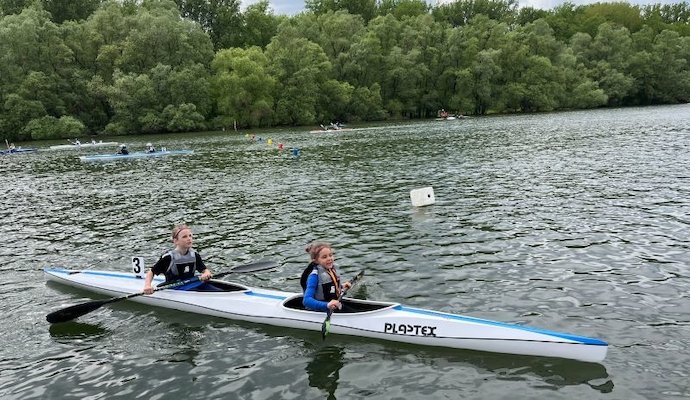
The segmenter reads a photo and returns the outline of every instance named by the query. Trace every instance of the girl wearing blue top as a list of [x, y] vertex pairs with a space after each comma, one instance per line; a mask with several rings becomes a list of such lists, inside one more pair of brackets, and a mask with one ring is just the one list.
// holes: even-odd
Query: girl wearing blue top
[[338, 299], [342, 290], [351, 288], [351, 283], [348, 281], [341, 285], [340, 277], [334, 265], [334, 255], [330, 244], [321, 242], [316, 242], [307, 247], [306, 251], [310, 254], [311, 262], [303, 272], [301, 279], [301, 284], [304, 291], [303, 304], [306, 309], [315, 311], [342, 310], [342, 305]]

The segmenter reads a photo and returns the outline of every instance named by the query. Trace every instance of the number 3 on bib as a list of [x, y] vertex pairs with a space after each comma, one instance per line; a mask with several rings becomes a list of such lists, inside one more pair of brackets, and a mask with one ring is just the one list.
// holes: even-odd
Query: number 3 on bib
[[146, 274], [145, 266], [143, 257], [142, 257], [134, 256], [136, 257], [132, 257], [131, 263], [132, 267], [132, 270], [135, 276], [138, 278], [144, 279]]

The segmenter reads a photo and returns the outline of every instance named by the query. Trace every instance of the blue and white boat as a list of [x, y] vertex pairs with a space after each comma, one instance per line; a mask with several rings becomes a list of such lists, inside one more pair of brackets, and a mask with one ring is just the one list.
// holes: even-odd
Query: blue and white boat
[[105, 142], [101, 141], [97, 142], [93, 141], [95, 142], [76, 143], [61, 145], [56, 145], [48, 147], [51, 150], [78, 150], [92, 148], [111, 146], [116, 146], [120, 143], [116, 142]]
[[[343, 302], [355, 312], [333, 313], [330, 322], [330, 333], [365, 337], [421, 345], [513, 354], [564, 358], [592, 362], [600, 362], [605, 358], [608, 347], [607, 343], [598, 339], [547, 330], [406, 306], [396, 303], [345, 298]], [[325, 318], [325, 313], [306, 310], [302, 307], [302, 294], [246, 286], [242, 284], [211, 279], [212, 284], [223, 291], [207, 291], [159, 290], [150, 295], [137, 295], [130, 300], [144, 304], [230, 319], [291, 328], [320, 331]], [[46, 268], [44, 272], [48, 280], [109, 296], [124, 296], [142, 292], [143, 280], [132, 273], [92, 270], [71, 270], [60, 268]], [[153, 283], [160, 284], [162, 280], [156, 279]]]
[[20, 148], [1, 150], [0, 149], [0, 153], [4, 155], [19, 154], [37, 152], [39, 148], [21, 148], [20, 146]]
[[173, 155], [186, 155], [193, 154], [193, 150], [162, 150], [164, 151], [148, 152], [134, 152], [127, 154], [110, 154], [88, 155], [78, 157], [82, 161], [108, 161], [130, 159], [134, 159], [151, 158], [168, 156]]

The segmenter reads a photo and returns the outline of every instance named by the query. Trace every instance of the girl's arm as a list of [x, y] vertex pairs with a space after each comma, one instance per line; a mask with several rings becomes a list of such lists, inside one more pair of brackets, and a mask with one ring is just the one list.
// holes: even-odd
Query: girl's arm
[[316, 291], [318, 283], [318, 275], [314, 274], [309, 274], [305, 291], [303, 298], [303, 304], [307, 309], [324, 312], [328, 311], [328, 302], [318, 300], [314, 298]]
[[153, 293], [152, 282], [154, 274], [153, 273], [151, 269], [149, 269], [146, 274], [144, 286], [143, 291], [146, 294], [151, 294]]
[[212, 275], [211, 271], [206, 267], [198, 251], [195, 253], [196, 261], [196, 267], [197, 271], [201, 273], [200, 280], [201, 278], [202, 281], [210, 279]]
[[165, 272], [170, 264], [171, 260], [171, 255], [166, 255], [162, 257], [147, 271], [143, 290], [145, 294], [149, 294], [153, 293], [152, 282], [154, 276]]

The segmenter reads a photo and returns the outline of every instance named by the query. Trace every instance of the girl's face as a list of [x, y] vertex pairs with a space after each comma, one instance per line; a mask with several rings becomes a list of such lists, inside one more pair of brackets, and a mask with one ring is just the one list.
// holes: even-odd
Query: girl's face
[[326, 268], [332, 268], [335, 259], [332, 249], [328, 247], [323, 247], [320, 251], [315, 262]]
[[184, 251], [188, 250], [192, 247], [193, 243], [193, 235], [191, 229], [186, 228], [179, 231], [176, 236], [173, 240], [173, 242], [178, 250], [182, 250]]

